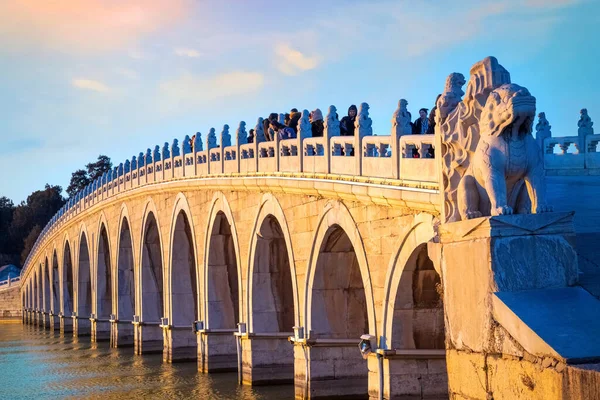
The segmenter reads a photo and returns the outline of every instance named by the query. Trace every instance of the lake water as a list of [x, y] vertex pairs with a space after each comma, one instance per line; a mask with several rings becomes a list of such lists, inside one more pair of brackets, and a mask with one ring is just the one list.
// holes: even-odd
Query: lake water
[[70, 333], [64, 336], [36, 327], [19, 323], [0, 321], [0, 399], [58, 399], [62, 398], [85, 399], [101, 398], [106, 399], [145, 399], [149, 398], [170, 399], [239, 399], [248, 400], [271, 399], [293, 399], [293, 386], [253, 387], [237, 385], [237, 373], [202, 374], [198, 372], [196, 363], [163, 364], [161, 354], [153, 355], [135, 356], [132, 348], [111, 349], [108, 342], [91, 343], [89, 337], [74, 339]]

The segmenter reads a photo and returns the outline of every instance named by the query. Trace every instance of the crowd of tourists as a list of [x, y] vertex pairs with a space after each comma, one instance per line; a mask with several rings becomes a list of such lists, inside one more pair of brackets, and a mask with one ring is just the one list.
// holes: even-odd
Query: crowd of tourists
[[[283, 124], [279, 119], [279, 113], [272, 113], [267, 117], [263, 119], [263, 130], [266, 141], [273, 141], [276, 137], [280, 140], [297, 138], [299, 126], [299, 122], [302, 115], [296, 108], [292, 108], [289, 113], [284, 113]], [[428, 115], [428, 108], [421, 108], [419, 111], [419, 117], [411, 123], [412, 134], [433, 134], [435, 123], [434, 117], [436, 107], [434, 107]], [[348, 108], [347, 115], [340, 120], [340, 136], [354, 136], [355, 132], [355, 123], [358, 112], [357, 105], [352, 105]], [[312, 137], [322, 137], [324, 133], [324, 119], [322, 111], [317, 108], [309, 113], [309, 120], [311, 127], [311, 133]], [[252, 143], [256, 140], [254, 129], [250, 129], [247, 138], [247, 143]], [[433, 148], [430, 147], [425, 157], [433, 157]], [[195, 138], [195, 134], [190, 140], [190, 144], [193, 148]], [[419, 153], [414, 149], [412, 157], [419, 157]]]

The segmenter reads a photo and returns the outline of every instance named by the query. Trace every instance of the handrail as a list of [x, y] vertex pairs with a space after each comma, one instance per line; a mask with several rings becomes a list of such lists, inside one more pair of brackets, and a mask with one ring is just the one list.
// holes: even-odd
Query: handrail
[[[197, 137], [193, 150], [188, 136], [180, 147], [176, 138], [170, 152], [166, 145], [161, 155], [157, 145], [153, 155], [150, 149], [133, 157], [97, 179], [75, 195], [55, 214], [41, 232], [28, 256], [21, 274], [26, 274], [31, 267], [31, 263], [44, 240], [75, 216], [100, 202], [147, 184], [190, 178], [228, 177], [255, 173], [276, 175], [282, 172], [314, 173], [335, 175], [334, 179], [344, 176], [353, 176], [422, 182], [437, 185], [436, 166], [426, 159], [418, 160], [404, 158], [398, 148], [405, 148], [404, 143], [427, 143], [433, 145], [433, 135], [379, 136], [339, 136], [339, 126], [325, 129], [325, 135], [321, 138], [303, 138], [280, 140], [223, 147], [215, 147], [209, 136], [206, 144], [212, 146], [206, 152]], [[374, 159], [361, 150], [362, 143], [370, 146], [378, 144], [392, 150]], [[319, 146], [319, 151], [305, 153], [304, 142], [313, 147]], [[262, 131], [262, 120], [256, 127]], [[402, 168], [404, 162], [407, 168]]]

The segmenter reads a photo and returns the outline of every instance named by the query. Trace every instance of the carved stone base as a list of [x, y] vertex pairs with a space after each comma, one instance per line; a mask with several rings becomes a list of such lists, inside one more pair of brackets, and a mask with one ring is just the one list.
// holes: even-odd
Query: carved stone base
[[199, 332], [198, 337], [198, 367], [201, 372], [218, 372], [237, 371], [238, 367], [238, 362], [236, 340], [234, 334], [235, 330], [225, 331], [220, 332], [208, 331]]
[[380, 374], [379, 367], [383, 367], [383, 383], [384, 399], [400, 399], [404, 398], [427, 399], [448, 399], [448, 385], [445, 350], [386, 350], [380, 361], [373, 352], [368, 358], [369, 376], [369, 399], [379, 399]]
[[164, 347], [163, 330], [157, 325], [144, 325], [138, 324], [134, 326], [134, 352], [136, 355], [151, 354], [162, 354]]
[[61, 336], [62, 335], [66, 334], [73, 333], [73, 319], [69, 317], [63, 317], [59, 319], [60, 329], [59, 327]]
[[123, 347], [134, 347], [134, 326], [129, 322], [111, 322], [110, 345], [112, 348]]
[[191, 328], [176, 328], [164, 329], [164, 342], [163, 361], [171, 363], [176, 362], [196, 361], [198, 356], [197, 339], [196, 334], [192, 331]]
[[502, 398], [521, 399], [538, 398], [551, 399], [591, 397], [563, 397], [569, 392], [568, 363], [600, 362], [600, 340], [596, 334], [600, 329], [600, 302], [577, 285], [577, 256], [572, 246], [574, 236], [571, 213], [549, 213], [533, 215], [514, 215], [482, 218], [440, 225], [440, 243], [429, 243], [429, 254], [443, 278], [444, 308], [446, 319], [446, 336], [449, 397], [476, 399]]
[[251, 334], [248, 336], [243, 336], [241, 341], [242, 355], [242, 383], [248, 385], [264, 385], [291, 384], [294, 380], [294, 363], [293, 346], [287, 341], [287, 334]]
[[358, 343], [338, 345], [332, 344], [322, 344], [308, 345], [294, 344], [295, 399], [314, 399], [335, 397], [352, 398], [366, 398], [368, 394], [368, 363], [361, 356], [357, 345]]
[[73, 335], [74, 337], [78, 337], [91, 336], [91, 322], [89, 319], [85, 318], [74, 318], [73, 321]]
[[110, 341], [111, 329], [111, 323], [107, 321], [102, 321], [94, 320], [91, 325], [91, 342], [94, 343], [104, 341]]

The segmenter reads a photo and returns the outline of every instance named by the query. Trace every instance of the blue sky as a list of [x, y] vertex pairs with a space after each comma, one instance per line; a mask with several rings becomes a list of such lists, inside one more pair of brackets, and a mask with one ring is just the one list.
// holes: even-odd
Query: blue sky
[[349, 105], [368, 101], [375, 134], [389, 135], [391, 117], [400, 98], [407, 98], [413, 117], [421, 106], [430, 108], [450, 72], [462, 72], [467, 78], [470, 65], [491, 54], [511, 73], [512, 81], [528, 88], [537, 99], [538, 111], [545, 111], [554, 136], [576, 135], [579, 110], [586, 106], [593, 121], [600, 118], [600, 80], [598, 75], [600, 2], [587, 0], [432, 1], [357, 0], [286, 2], [267, 0], [238, 1], [138, 0], [58, 0], [43, 2], [35, 0], [3, 0], [0, 4], [0, 167], [0, 194], [19, 202], [46, 183], [67, 186], [72, 172], [105, 153], [117, 164], [147, 148], [199, 131], [205, 135], [212, 126], [219, 132], [226, 122], [233, 132], [242, 119], [252, 128], [258, 117], [295, 108], [324, 110], [333, 103], [343, 116]]

